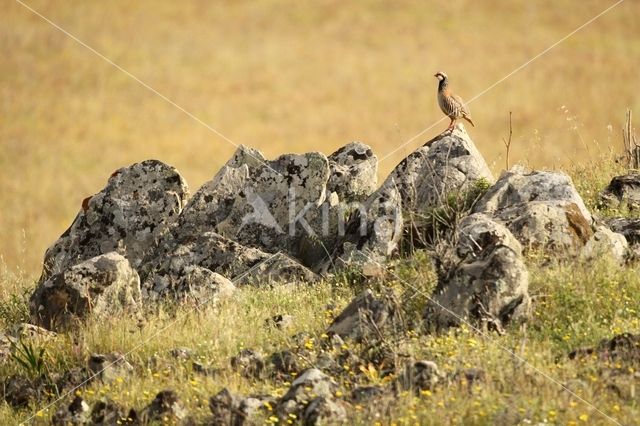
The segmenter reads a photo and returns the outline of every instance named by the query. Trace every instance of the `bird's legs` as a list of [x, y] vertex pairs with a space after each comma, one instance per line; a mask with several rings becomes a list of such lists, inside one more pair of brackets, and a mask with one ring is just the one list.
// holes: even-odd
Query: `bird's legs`
[[448, 127], [445, 131], [453, 131], [453, 130], [456, 120], [455, 118], [451, 118], [451, 121]]

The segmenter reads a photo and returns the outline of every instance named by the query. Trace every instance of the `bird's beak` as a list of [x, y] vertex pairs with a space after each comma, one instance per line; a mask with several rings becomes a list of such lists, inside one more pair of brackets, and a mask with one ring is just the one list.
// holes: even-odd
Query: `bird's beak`
[[434, 77], [437, 77], [438, 75], [439, 74], [434, 74]]

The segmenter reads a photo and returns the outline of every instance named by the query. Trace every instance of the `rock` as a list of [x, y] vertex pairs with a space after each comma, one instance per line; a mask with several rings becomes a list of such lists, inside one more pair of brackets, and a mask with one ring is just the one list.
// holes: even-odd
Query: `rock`
[[28, 405], [30, 401], [39, 399], [41, 392], [41, 388], [40, 384], [23, 376], [13, 375], [5, 379], [3, 389], [3, 398], [7, 403], [13, 407], [24, 407]]
[[624, 235], [612, 231], [603, 225], [597, 227], [595, 232], [582, 249], [581, 256], [584, 261], [591, 262], [604, 256], [610, 258], [620, 264], [624, 263], [629, 246]]
[[244, 377], [249, 378], [260, 378], [264, 372], [265, 368], [264, 356], [259, 352], [248, 349], [244, 349], [237, 355], [231, 358], [230, 362], [233, 369], [238, 372]]
[[4, 333], [0, 333], [0, 363], [4, 362], [10, 359], [16, 348], [21, 342], [39, 345], [48, 341], [55, 337], [57, 334], [41, 327], [26, 323], [20, 323], [10, 326]]
[[326, 186], [329, 176], [329, 164], [327, 158], [321, 153], [291, 154], [283, 155], [272, 161], [265, 160], [261, 153], [242, 146], [212, 180], [199, 189], [185, 208], [180, 220], [180, 228], [195, 228], [201, 232], [214, 231], [241, 244], [273, 253], [280, 251], [293, 254], [299, 237], [303, 233], [309, 231], [299, 219], [310, 208], [317, 208], [324, 202], [326, 194]]
[[91, 411], [89, 405], [80, 396], [76, 396], [69, 406], [62, 406], [52, 417], [52, 424], [56, 426], [81, 425], [89, 424], [89, 422]]
[[277, 352], [272, 354], [270, 359], [273, 366], [274, 370], [277, 375], [282, 375], [289, 376], [292, 374], [298, 373], [300, 369], [298, 362], [298, 357], [292, 352], [288, 350], [283, 350], [285, 351]]
[[389, 300], [381, 299], [376, 298], [371, 290], [367, 289], [356, 297], [350, 303], [334, 320], [326, 332], [329, 334], [335, 334], [343, 338], [349, 338], [358, 341], [377, 333], [394, 321], [395, 310], [392, 304]]
[[142, 267], [143, 285], [143, 295], [153, 299], [169, 294], [189, 294], [192, 290], [204, 287], [210, 291], [222, 293], [232, 293], [231, 286], [216, 274], [232, 278], [232, 285], [240, 285], [250, 283], [257, 284], [272, 281], [291, 281], [314, 282], [319, 278], [306, 268], [282, 253], [270, 254], [254, 248], [247, 247], [213, 232], [205, 232], [192, 235], [184, 235], [167, 242], [165, 249]]
[[425, 320], [428, 329], [443, 330], [452, 326], [458, 326], [465, 322], [470, 322], [476, 326], [493, 328], [500, 331], [511, 321], [525, 317], [528, 313], [530, 302], [528, 291], [528, 272], [521, 255], [519, 244], [505, 227], [485, 216], [476, 214], [468, 217], [461, 221], [458, 232], [458, 243], [454, 252], [461, 257], [451, 263], [452, 267], [440, 276], [438, 284], [425, 310]]
[[637, 210], [640, 206], [640, 174], [628, 174], [614, 177], [608, 186], [603, 191], [600, 196], [603, 203], [610, 208], [617, 208], [624, 206], [631, 210]]
[[309, 403], [304, 411], [303, 418], [304, 425], [316, 425], [333, 424], [346, 423], [346, 411], [343, 405], [330, 398], [322, 397], [315, 398]]
[[351, 395], [351, 400], [355, 403], [364, 403], [372, 399], [382, 396], [386, 393], [383, 387], [377, 386], [360, 386], [353, 389]]
[[504, 246], [509, 248], [518, 254], [522, 254], [522, 246], [509, 230], [501, 224], [493, 220], [487, 215], [480, 213], [476, 213], [468, 216], [461, 220], [458, 227], [458, 239], [456, 245], [456, 254], [458, 258], [465, 260], [475, 259], [481, 256], [486, 249], [495, 247]]
[[278, 314], [266, 320], [265, 323], [268, 327], [274, 327], [281, 330], [291, 328], [294, 323], [294, 318], [290, 315], [286, 315]]
[[224, 388], [217, 394], [209, 399], [209, 407], [213, 417], [212, 418], [210, 424], [216, 426], [236, 425], [238, 416], [240, 402], [238, 397], [234, 395], [226, 388]]
[[112, 426], [129, 423], [127, 419], [128, 417], [126, 410], [121, 406], [112, 400], [107, 398], [96, 402], [93, 406], [91, 413], [91, 424], [97, 426]]
[[553, 203], [559, 201], [575, 204], [579, 212], [587, 222], [591, 223], [592, 217], [574, 186], [569, 176], [561, 172], [533, 171], [529, 172], [521, 166], [515, 166], [503, 173], [498, 180], [478, 202], [475, 209], [476, 212], [484, 212], [490, 215], [504, 209], [535, 201]]
[[46, 252], [43, 271], [39, 285], [77, 264], [103, 254], [115, 251], [124, 256], [134, 268], [138, 267], [144, 257], [154, 250], [157, 244], [171, 228], [186, 202], [189, 190], [186, 183], [176, 169], [156, 160], [148, 160], [116, 171], [110, 178], [105, 188], [97, 194], [85, 200], [81, 209], [71, 226]]
[[557, 254], [568, 255], [576, 255], [593, 234], [591, 229], [592, 217], [568, 176], [560, 172], [544, 172], [540, 171], [528, 172], [517, 166], [502, 174], [503, 175], [475, 205], [474, 212], [485, 213], [506, 226], [526, 249], [542, 249], [549, 250]]
[[399, 389], [407, 391], [414, 391], [417, 395], [423, 390], [433, 390], [438, 383], [442, 382], [445, 376], [434, 362], [423, 360], [408, 364], [398, 377], [396, 383]]
[[194, 356], [194, 352], [190, 348], [182, 347], [179, 347], [172, 349], [169, 351], [172, 357], [173, 357], [180, 360], [187, 360], [193, 357]]
[[577, 254], [591, 237], [593, 233], [590, 222], [582, 215], [576, 204], [563, 202], [543, 202], [535, 201], [498, 211], [493, 217], [504, 224], [522, 244], [526, 250], [538, 250], [542, 249], [559, 255], [570, 256]]
[[80, 263], [52, 276], [37, 287], [30, 299], [30, 309], [33, 322], [49, 329], [68, 326], [75, 320], [82, 320], [89, 316], [96, 317], [108, 316], [129, 309], [137, 308], [140, 298], [140, 282], [138, 274], [130, 265], [126, 258], [115, 252], [110, 252]]
[[312, 368], [306, 370], [293, 381], [289, 389], [279, 402], [276, 410], [280, 419], [289, 419], [292, 413], [298, 417], [302, 415], [304, 410], [311, 401], [316, 398], [321, 397], [332, 399], [339, 386], [328, 376], [318, 369]]
[[89, 383], [91, 380], [85, 368], [73, 367], [56, 376], [51, 374], [51, 381], [55, 383], [56, 388], [59, 395], [74, 391], [79, 388]]
[[314, 283], [319, 281], [320, 277], [310, 270], [293, 259], [283, 253], [277, 253], [270, 256], [233, 280], [239, 285], [246, 284], [256, 284], [273, 282], [296, 283]]
[[618, 217], [614, 218], [611, 218], [606, 221], [607, 226], [615, 233], [622, 234], [628, 243], [630, 249], [636, 258], [640, 258], [640, 219], [635, 218]]
[[377, 180], [378, 159], [370, 147], [359, 142], [353, 142], [342, 147], [333, 153], [328, 158], [330, 171], [330, 175], [327, 184], [327, 194], [334, 192], [338, 195], [340, 200], [348, 202], [365, 200], [376, 188]]
[[389, 176], [386, 183], [390, 180], [394, 180], [401, 195], [402, 203], [404, 211], [420, 212], [426, 209], [441, 206], [447, 201], [448, 194], [456, 194], [471, 189], [478, 180], [495, 181], [484, 159], [475, 146], [462, 125], [458, 125], [451, 133], [442, 134], [422, 147], [413, 152], [398, 165]]
[[271, 397], [253, 396], [243, 398], [232, 394], [228, 389], [225, 388], [216, 395], [210, 398], [209, 403], [209, 407], [213, 415], [209, 424], [216, 426], [226, 426], [230, 425], [235, 426], [250, 425], [262, 423], [259, 417], [260, 411], [264, 411], [266, 405], [276, 404]]
[[152, 422], [161, 421], [165, 423], [177, 423], [187, 418], [187, 413], [176, 393], [171, 390], [163, 390], [157, 394], [153, 401], [142, 411], [141, 416], [144, 424]]
[[484, 382], [486, 379], [486, 374], [484, 370], [479, 368], [466, 368], [455, 373], [454, 378], [462, 383], [466, 383], [469, 387], [480, 382]]
[[615, 336], [610, 339], [603, 339], [596, 347], [586, 348], [580, 348], [573, 351], [569, 354], [569, 359], [578, 359], [587, 356], [591, 356], [595, 355], [600, 361], [621, 362], [628, 363], [631, 365], [637, 366], [640, 361], [640, 335], [636, 335], [628, 333], [624, 333]]
[[41, 342], [45, 342], [50, 340], [57, 336], [57, 333], [35, 325], [27, 323], [19, 323], [11, 326], [7, 331], [8, 336], [12, 337], [16, 341], [35, 340]]
[[388, 180], [352, 213], [346, 225], [344, 236], [338, 244], [330, 259], [323, 259], [316, 268], [325, 273], [331, 269], [341, 270], [347, 267], [361, 266], [376, 262], [381, 263], [396, 250], [402, 235], [403, 222], [402, 209], [402, 202], [398, 188], [393, 179]]
[[133, 367], [130, 363], [126, 361], [123, 355], [117, 352], [110, 352], [112, 353], [100, 354], [92, 354], [89, 358], [87, 365], [90, 374], [105, 383], [109, 383], [114, 381], [119, 378], [121, 379], [127, 377], [133, 371]]

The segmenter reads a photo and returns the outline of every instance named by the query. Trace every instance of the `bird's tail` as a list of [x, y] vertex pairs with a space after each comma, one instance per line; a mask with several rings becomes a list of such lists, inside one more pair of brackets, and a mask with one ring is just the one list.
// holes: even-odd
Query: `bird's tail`
[[463, 116], [464, 119], [469, 122], [472, 126], [473, 127], [475, 127], [475, 125], [471, 118], [472, 117], [467, 116]]

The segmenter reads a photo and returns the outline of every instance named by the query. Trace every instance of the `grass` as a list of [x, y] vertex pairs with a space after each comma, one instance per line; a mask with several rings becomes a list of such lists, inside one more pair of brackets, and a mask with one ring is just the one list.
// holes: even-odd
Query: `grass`
[[[590, 265], [557, 264], [541, 266], [535, 258], [530, 258], [531, 293], [534, 298], [533, 316], [526, 326], [512, 326], [504, 335], [480, 334], [466, 327], [436, 336], [427, 336], [411, 332], [398, 340], [396, 351], [416, 358], [433, 360], [449, 375], [466, 368], [482, 368], [488, 379], [472, 386], [456, 381], [417, 396], [407, 393], [384, 405], [356, 406], [351, 409], [353, 422], [369, 424], [379, 418], [385, 424], [391, 417], [399, 424], [513, 424], [513, 419], [562, 424], [607, 424], [606, 420], [593, 408], [560, 389], [558, 385], [531, 369], [536, 368], [564, 384], [600, 410], [629, 425], [640, 415], [636, 399], [618, 395], [606, 387], [611, 383], [607, 367], [600, 361], [590, 358], [580, 361], [569, 360], [567, 355], [574, 348], [592, 345], [621, 332], [640, 333], [640, 322], [637, 314], [640, 309], [640, 271], [637, 265], [621, 268], [605, 259]], [[360, 288], [342, 282], [324, 282], [314, 287], [243, 288], [232, 299], [196, 310], [189, 306], [163, 305], [147, 316], [148, 320], [140, 327], [134, 318], [122, 317], [100, 322], [90, 322], [69, 334], [61, 334], [45, 344], [51, 372], [64, 371], [73, 366], [83, 366], [90, 352], [125, 352], [135, 371], [109, 384], [93, 383], [77, 392], [91, 402], [107, 397], [128, 407], [143, 408], [161, 389], [175, 389], [197, 420], [205, 420], [209, 414], [207, 400], [224, 386], [240, 394], [263, 393], [281, 397], [290, 383], [282, 380], [244, 378], [230, 368], [229, 359], [244, 348], [252, 348], [265, 354], [302, 345], [317, 355], [328, 323]], [[417, 284], [432, 288], [435, 280], [428, 257], [419, 255], [396, 266], [397, 275], [384, 282], [386, 287], [402, 291]], [[390, 383], [362, 358], [339, 379], [341, 393], [348, 394], [354, 385]], [[190, 361], [175, 360], [168, 352], [175, 347], [191, 347], [196, 361], [221, 370], [215, 377], [207, 377], [194, 372]], [[54, 407], [45, 409], [42, 401], [19, 411], [0, 405], [0, 416], [21, 421], [33, 415], [44, 420], [55, 411]], [[275, 314], [291, 314], [296, 319], [290, 329], [284, 330], [261, 325]], [[6, 376], [20, 371], [20, 364], [8, 362], [0, 368], [1, 375]], [[625, 372], [634, 365], [619, 364], [609, 367], [614, 371]], [[510, 351], [526, 360], [530, 367], [513, 356]], [[306, 334], [299, 340], [292, 337], [302, 332]], [[361, 348], [354, 344], [353, 351], [357, 353]]]
[[[28, 3], [238, 143], [253, 145], [272, 158], [283, 152], [317, 150], [327, 153], [354, 139], [370, 144], [380, 158], [442, 117], [435, 102], [435, 70], [447, 71], [457, 92], [467, 100], [607, 7], [601, 1], [483, 2], [325, 2], [310, 4], [267, 0], [259, 2], [125, 2], [91, 3], [72, 0], [61, 6], [35, 0]], [[5, 204], [0, 215], [0, 326], [4, 328], [27, 319], [27, 298], [40, 271], [43, 251], [66, 229], [86, 196], [99, 191], [114, 168], [153, 157], [179, 167], [194, 190], [215, 173], [234, 148], [61, 34], [13, 1], [0, 5], [0, 199]], [[630, 365], [605, 365], [596, 359], [568, 360], [568, 352], [623, 332], [640, 333], [640, 271], [637, 263], [622, 268], [605, 260], [590, 264], [543, 264], [534, 255], [528, 259], [534, 312], [526, 327], [513, 326], [503, 335], [482, 335], [465, 328], [434, 337], [410, 332], [399, 340], [397, 350], [419, 359], [433, 360], [448, 374], [472, 366], [486, 370], [487, 381], [471, 386], [456, 381], [420, 395], [404, 394], [385, 404], [354, 406], [350, 411], [354, 423], [443, 424], [609, 424], [605, 417], [508, 353], [514, 352], [625, 425], [640, 419], [639, 403], [623, 391], [635, 384], [622, 384], [620, 395], [607, 388], [616, 375], [627, 378]], [[229, 358], [245, 347], [268, 353], [301, 345], [317, 356], [328, 322], [362, 287], [389, 288], [406, 295], [407, 282], [423, 291], [406, 304], [408, 313], [418, 316], [436, 280], [428, 256], [420, 252], [393, 265], [396, 276], [374, 284], [348, 274], [312, 287], [243, 288], [230, 300], [197, 309], [169, 304], [152, 308], [143, 323], [130, 316], [89, 323], [32, 347], [45, 350], [47, 375], [84, 365], [90, 353], [125, 352], [135, 372], [110, 384], [92, 383], [78, 391], [90, 402], [107, 396], [128, 407], [143, 408], [159, 390], [174, 388], [197, 420], [208, 417], [207, 399], [225, 386], [238, 393], [284, 394], [287, 381], [246, 379], [230, 369]], [[623, 167], [614, 160], [621, 144], [618, 130], [628, 106], [639, 112], [638, 75], [629, 59], [640, 56], [640, 3], [627, 1], [470, 105], [478, 127], [469, 131], [496, 174], [504, 167], [504, 150], [500, 141], [508, 132], [508, 113], [513, 110], [514, 136], [510, 160], [535, 167], [567, 169], [590, 210], [598, 210], [598, 193]], [[16, 410], [0, 403], [0, 417], [9, 425], [25, 420], [45, 423], [57, 408], [40, 403]], [[363, 362], [337, 378], [345, 395], [353, 384], [378, 384], [390, 381]], [[175, 360], [168, 351], [183, 346], [193, 349], [197, 361], [221, 370], [215, 378], [195, 373], [190, 362]], [[379, 164], [382, 178], [404, 156], [447, 126], [444, 122]], [[275, 314], [291, 314], [295, 320], [291, 329], [281, 330], [261, 325]], [[23, 371], [19, 361], [0, 364], [0, 378]], [[629, 214], [625, 211], [599, 210], [601, 216]], [[291, 337], [306, 332], [301, 342]]]

